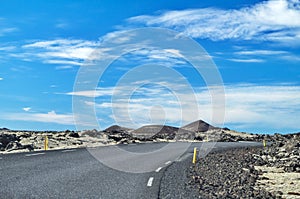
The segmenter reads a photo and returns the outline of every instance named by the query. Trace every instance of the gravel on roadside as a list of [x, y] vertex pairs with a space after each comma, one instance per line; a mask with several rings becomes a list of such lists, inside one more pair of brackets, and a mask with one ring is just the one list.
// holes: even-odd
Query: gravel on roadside
[[191, 199], [196, 198], [252, 198], [281, 198], [280, 194], [276, 193], [271, 193], [264, 189], [265, 188], [255, 186], [256, 181], [260, 178], [261, 174], [254, 167], [255, 161], [252, 157], [252, 154], [256, 154], [263, 149], [256, 147], [246, 147], [244, 148], [231, 149], [220, 151], [216, 151], [209, 154], [205, 157], [198, 160], [195, 166], [191, 163], [191, 156], [185, 160], [171, 165], [167, 168], [161, 181], [159, 198], [163, 199], [174, 198], [187, 198]]
[[195, 166], [190, 166], [188, 175], [189, 177], [188, 187], [195, 189], [198, 191], [201, 198], [280, 198], [280, 196], [276, 196], [276, 193], [271, 193], [260, 187], [255, 187], [255, 183], [259, 177], [259, 171], [255, 170], [254, 166], [255, 162], [252, 157], [252, 153], [256, 153], [262, 149], [258, 147], [230, 149], [222, 151], [214, 152], [209, 154], [204, 158], [198, 161]]

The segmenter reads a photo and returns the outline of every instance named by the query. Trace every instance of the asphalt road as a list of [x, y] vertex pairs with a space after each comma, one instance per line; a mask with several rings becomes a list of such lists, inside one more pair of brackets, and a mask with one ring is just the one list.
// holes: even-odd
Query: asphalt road
[[178, 163], [187, 158], [190, 158], [194, 147], [197, 147], [200, 151], [200, 157], [206, 154], [211, 150], [222, 150], [226, 148], [261, 145], [261, 143], [241, 142], [234, 143], [216, 143], [214, 146], [209, 143], [195, 143], [191, 144], [183, 143], [172, 143], [167, 145], [163, 143], [154, 143], [130, 145], [124, 145], [117, 147], [113, 146], [83, 149], [62, 150], [0, 155], [0, 198], [6, 199], [13, 198], [103, 198], [107, 199], [112, 198], [158, 198], [160, 188], [165, 170], [169, 165]]

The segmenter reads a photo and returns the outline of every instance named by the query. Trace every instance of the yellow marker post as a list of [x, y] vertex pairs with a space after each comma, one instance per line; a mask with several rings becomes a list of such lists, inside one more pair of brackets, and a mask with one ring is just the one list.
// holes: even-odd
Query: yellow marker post
[[193, 159], [192, 163], [195, 164], [196, 163], [196, 159], [197, 149], [195, 146], [194, 150]]
[[49, 137], [45, 136], [44, 145], [44, 150], [48, 150], [48, 138]]
[[266, 142], [263, 138], [263, 146], [266, 147]]

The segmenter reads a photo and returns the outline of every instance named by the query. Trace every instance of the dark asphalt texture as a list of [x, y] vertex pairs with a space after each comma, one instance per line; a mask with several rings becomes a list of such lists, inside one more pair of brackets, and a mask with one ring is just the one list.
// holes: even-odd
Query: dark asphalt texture
[[[160, 155], [151, 156], [153, 161], [148, 161], [147, 164], [152, 164], [150, 168], [158, 168], [163, 167], [157, 172], [154, 170], [149, 172], [139, 173], [133, 173], [116, 170], [105, 165], [96, 159], [88, 150], [83, 148], [79, 149], [69, 150], [41, 151], [28, 153], [6, 154], [0, 154], [0, 198], [6, 199], [13, 198], [101, 198], [105, 199], [116, 198], [181, 198], [187, 193], [181, 194], [183, 178], [181, 176], [187, 168], [194, 147], [200, 148], [200, 153], [204, 154], [209, 143], [192, 143], [183, 155], [179, 157], [173, 156], [177, 146], [181, 147], [181, 143], [173, 143], [169, 150], [162, 150]], [[148, 144], [126, 145], [120, 146], [120, 149], [140, 154], [162, 148], [166, 145], [163, 143], [146, 143]], [[234, 143], [217, 143], [212, 150], [221, 150], [225, 148], [229, 148], [261, 145], [261, 143], [238, 142]], [[129, 165], [139, 167], [145, 163], [143, 161], [132, 164], [127, 164], [126, 157], [120, 158], [117, 154], [113, 154], [118, 164]], [[106, 147], [99, 147], [92, 150], [103, 151], [109, 156], [109, 152], [113, 148], [110, 146]], [[151, 186], [147, 186], [150, 177], [154, 177]], [[107, 157], [110, 161], [113, 157]], [[170, 161], [170, 164], [164, 164]]]

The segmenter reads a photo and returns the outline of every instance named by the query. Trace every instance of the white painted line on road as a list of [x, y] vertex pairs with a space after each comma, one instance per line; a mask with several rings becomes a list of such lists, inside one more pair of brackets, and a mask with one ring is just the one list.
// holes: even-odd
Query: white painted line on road
[[250, 141], [239, 141], [237, 142], [244, 143], [254, 143], [256, 142]]
[[138, 145], [136, 144], [129, 144], [130, 146], [133, 145]]
[[42, 155], [46, 153], [35, 153], [33, 154], [27, 154], [24, 156], [28, 157], [33, 156]]
[[150, 177], [147, 183], [147, 186], [150, 187], [151, 187], [154, 179], [153, 177]]
[[73, 149], [69, 149], [71, 150], [67, 150], [61, 151], [62, 153], [75, 151], [77, 150]]
[[163, 167], [160, 167], [156, 169], [155, 172], [159, 172], [162, 168]]
[[87, 147], [88, 150], [91, 150], [89, 149], [93, 150], [98, 149], [98, 147]]
[[167, 165], [171, 163], [171, 161], [168, 161], [164, 164]]

